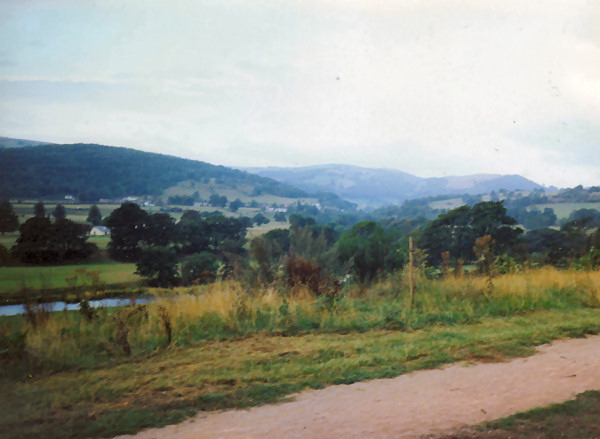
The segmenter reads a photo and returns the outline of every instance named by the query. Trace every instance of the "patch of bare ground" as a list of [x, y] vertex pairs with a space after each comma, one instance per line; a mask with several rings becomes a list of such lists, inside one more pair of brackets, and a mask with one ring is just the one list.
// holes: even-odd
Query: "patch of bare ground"
[[382, 379], [303, 392], [295, 395], [294, 401], [242, 410], [205, 413], [188, 422], [159, 429], [149, 429], [131, 437], [140, 439], [161, 438], [177, 439], [198, 438], [258, 439], [301, 438], [419, 438], [428, 437], [465, 438], [548, 437], [534, 436], [503, 435], [502, 431], [478, 431], [465, 429], [465, 427], [505, 417], [515, 413], [572, 399], [578, 394], [587, 390], [600, 388], [600, 335], [581, 339], [564, 340], [540, 347], [536, 355], [501, 363], [456, 364], [440, 369], [416, 372], [391, 379]]

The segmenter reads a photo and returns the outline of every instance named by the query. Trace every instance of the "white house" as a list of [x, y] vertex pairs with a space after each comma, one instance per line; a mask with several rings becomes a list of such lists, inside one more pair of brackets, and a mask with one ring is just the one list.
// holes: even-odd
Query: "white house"
[[110, 235], [110, 229], [104, 226], [95, 226], [91, 229], [90, 234], [90, 236], [101, 236]]

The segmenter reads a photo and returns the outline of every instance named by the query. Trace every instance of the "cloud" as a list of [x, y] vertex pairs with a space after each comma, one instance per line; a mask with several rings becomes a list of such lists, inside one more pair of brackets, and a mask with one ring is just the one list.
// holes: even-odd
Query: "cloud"
[[80, 140], [134, 147], [231, 165], [301, 165], [336, 162], [401, 169], [421, 176], [450, 175], [484, 172], [520, 173], [542, 183], [559, 185], [598, 184], [599, 174], [590, 168], [596, 156], [600, 100], [600, 32], [596, 26], [600, 8], [594, 2], [440, 1], [368, 1], [337, 0], [276, 2], [265, 0], [216, 2], [52, 2], [23, 2], [0, 5], [0, 60], [7, 63], [0, 79], [0, 131], [7, 136], [44, 138], [50, 141]]

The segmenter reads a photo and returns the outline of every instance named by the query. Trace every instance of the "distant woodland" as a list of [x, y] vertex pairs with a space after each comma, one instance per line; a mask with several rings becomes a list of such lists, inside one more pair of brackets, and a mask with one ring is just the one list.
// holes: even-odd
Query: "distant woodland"
[[77, 144], [73, 145], [48, 145], [23, 148], [0, 148], [0, 192], [4, 197], [17, 198], [62, 198], [68, 193], [83, 202], [95, 202], [102, 198], [114, 198], [129, 195], [158, 195], [163, 190], [185, 180], [193, 180], [208, 183], [213, 179], [218, 183], [251, 186], [256, 195], [263, 193], [292, 198], [305, 197], [306, 193], [301, 190], [274, 180], [225, 167], [212, 165], [207, 163], [129, 149], [89, 144]]

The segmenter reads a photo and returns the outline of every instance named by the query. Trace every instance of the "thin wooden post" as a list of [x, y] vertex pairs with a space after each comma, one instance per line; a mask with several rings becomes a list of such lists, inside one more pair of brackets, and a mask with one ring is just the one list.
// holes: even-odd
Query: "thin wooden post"
[[409, 237], [409, 277], [410, 299], [410, 307], [412, 308], [413, 303], [414, 299], [414, 280], [413, 271], [414, 267], [413, 252], [414, 254], [413, 241], [412, 237], [413, 236]]

